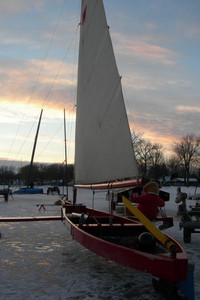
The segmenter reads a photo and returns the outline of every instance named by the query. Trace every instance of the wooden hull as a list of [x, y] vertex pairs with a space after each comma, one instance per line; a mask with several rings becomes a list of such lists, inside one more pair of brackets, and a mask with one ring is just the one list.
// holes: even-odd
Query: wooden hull
[[[137, 221], [115, 215], [111, 215], [100, 211], [89, 209], [84, 206], [63, 205], [63, 218], [69, 223], [72, 237], [83, 246], [98, 255], [122, 265], [141, 271], [149, 273], [156, 277], [173, 282], [183, 281], [187, 279], [187, 272], [188, 262], [186, 253], [179, 243], [169, 236], [169, 238], [176, 244], [178, 251], [175, 256], [168, 251], [157, 241], [155, 250], [148, 252], [140, 249], [137, 244], [138, 242], [138, 236], [142, 233], [147, 231], [143, 225]], [[83, 214], [89, 216], [87, 220], [83, 220]]]

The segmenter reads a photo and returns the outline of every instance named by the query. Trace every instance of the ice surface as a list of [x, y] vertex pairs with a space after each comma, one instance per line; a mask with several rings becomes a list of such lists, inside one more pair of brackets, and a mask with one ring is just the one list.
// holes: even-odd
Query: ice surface
[[[19, 299], [116, 299], [134, 299], [149, 300], [158, 299], [157, 294], [153, 290], [151, 282], [152, 276], [109, 262], [104, 259], [85, 249], [73, 240], [70, 235], [67, 227], [60, 221], [45, 221], [41, 222], [1, 223], [0, 224], [0, 300]], [[56, 195], [45, 195], [15, 195], [6, 202], [0, 197], [0, 216], [27, 216], [60, 215], [60, 206], [53, 206], [54, 201], [60, 198]], [[183, 231], [179, 229], [180, 217], [176, 217], [177, 209], [177, 204], [175, 203], [176, 191], [176, 187], [166, 187], [162, 189], [170, 193], [170, 201], [166, 203], [165, 212], [169, 215], [174, 216], [174, 226], [164, 231], [178, 240], [184, 247], [188, 255], [189, 261], [195, 264], [194, 279], [195, 277], [195, 293], [196, 299], [200, 299], [200, 268], [199, 264], [200, 254], [199, 248], [200, 242], [200, 235], [196, 234], [192, 234], [192, 240], [190, 244], [183, 243]], [[105, 193], [101, 192], [95, 194], [93, 203], [93, 196], [92, 191], [78, 190], [78, 202], [85, 203], [89, 206], [94, 205], [98, 209], [108, 210], [109, 206]], [[192, 195], [195, 190], [194, 186], [189, 188], [182, 188], [182, 191]], [[45, 204], [46, 211], [40, 210], [38, 205]], [[191, 201], [187, 200], [187, 205], [195, 204], [195, 201]], [[69, 194], [71, 198], [72, 191], [70, 189]]]

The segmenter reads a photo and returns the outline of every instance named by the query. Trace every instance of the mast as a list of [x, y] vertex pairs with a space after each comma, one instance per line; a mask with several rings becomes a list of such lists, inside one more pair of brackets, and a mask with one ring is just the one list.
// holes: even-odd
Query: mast
[[42, 108], [40, 115], [39, 121], [35, 137], [35, 138], [32, 154], [31, 161], [29, 169], [29, 174], [27, 182], [27, 188], [29, 187], [31, 178], [32, 169], [34, 157], [36, 147], [38, 135], [41, 121], [43, 110]]
[[66, 194], [68, 200], [68, 177], [67, 162], [67, 150], [66, 141], [67, 143], [66, 136], [66, 121], [65, 112], [65, 108], [64, 110], [64, 142], [65, 148], [64, 146], [65, 152], [64, 168], [64, 178], [66, 178]]

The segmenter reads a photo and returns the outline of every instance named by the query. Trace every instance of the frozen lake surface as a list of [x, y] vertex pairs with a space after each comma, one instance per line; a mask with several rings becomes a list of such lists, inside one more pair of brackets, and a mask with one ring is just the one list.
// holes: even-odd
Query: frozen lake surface
[[[146, 274], [109, 262], [87, 250], [72, 240], [67, 227], [60, 221], [44, 221], [42, 222], [0, 223], [0, 230], [1, 234], [0, 243], [0, 299], [61, 299], [135, 299], [148, 300], [159, 299], [157, 294], [153, 290], [151, 282], [152, 278], [150, 275]], [[1, 198], [0, 201], [0, 216], [35, 216], [60, 215], [60, 206], [48, 205], [53, 204], [55, 200], [60, 198], [56, 195], [45, 195], [15, 195], [6, 202]], [[190, 244], [184, 244], [183, 239], [183, 232], [179, 228], [179, 220], [176, 216], [177, 206], [175, 202], [176, 188], [167, 187], [165, 190], [171, 193], [170, 201], [166, 203], [166, 214], [174, 216], [174, 227], [170, 228], [166, 232], [177, 239], [184, 247], [188, 255], [189, 261], [195, 264], [195, 291], [196, 299], [200, 299], [200, 290], [199, 286], [200, 278], [200, 269], [199, 265], [200, 253], [199, 248], [200, 237], [197, 233], [192, 235], [192, 240]], [[95, 208], [108, 210], [108, 201], [105, 200], [105, 193], [97, 193], [95, 196]], [[92, 198], [92, 193], [87, 191], [79, 191], [79, 201], [91, 206], [93, 201], [87, 201]], [[182, 188], [182, 191], [192, 194], [195, 188]], [[46, 211], [38, 210], [38, 204], [46, 204]], [[192, 201], [187, 201], [188, 206], [195, 203]]]

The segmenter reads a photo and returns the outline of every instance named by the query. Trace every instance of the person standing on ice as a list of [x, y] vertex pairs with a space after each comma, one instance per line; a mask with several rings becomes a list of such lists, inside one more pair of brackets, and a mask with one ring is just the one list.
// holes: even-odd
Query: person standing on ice
[[187, 211], [186, 203], [187, 195], [186, 193], [181, 192], [181, 187], [178, 187], [177, 190], [177, 195], [175, 201], [178, 205], [177, 217], [178, 216], [186, 213]]
[[130, 201], [133, 202], [138, 203], [138, 204], [137, 208], [149, 219], [152, 221], [155, 219], [158, 213], [159, 206], [160, 207], [164, 207], [165, 203], [164, 200], [159, 197], [159, 187], [157, 183], [152, 181], [149, 181], [143, 188], [143, 194], [139, 195], [141, 196], [137, 196], [131, 195], [130, 197]]

